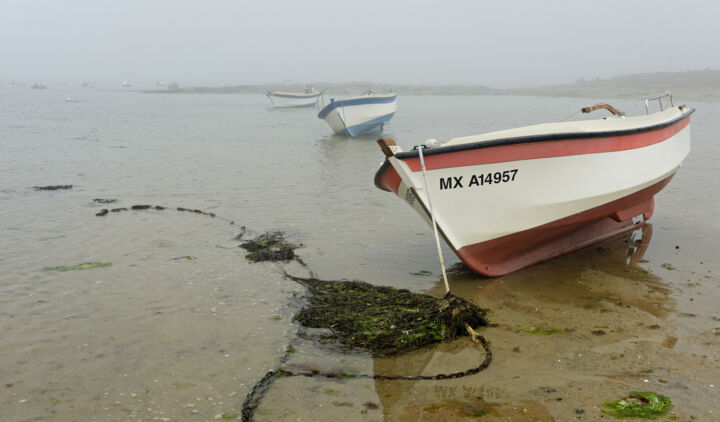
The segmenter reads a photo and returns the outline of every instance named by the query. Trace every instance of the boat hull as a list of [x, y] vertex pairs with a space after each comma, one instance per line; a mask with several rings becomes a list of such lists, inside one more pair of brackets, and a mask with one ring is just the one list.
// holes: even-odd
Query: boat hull
[[270, 92], [267, 95], [271, 102], [274, 108], [284, 108], [305, 107], [314, 106], [320, 93], [305, 94], [279, 93]]
[[[517, 140], [498, 139], [472, 146], [427, 148], [425, 158], [430, 193], [439, 230], [462, 261], [476, 272], [490, 276], [502, 275], [550, 258], [587, 246], [632, 229], [646, 221], [653, 213], [653, 198], [670, 180], [690, 150], [689, 112], [658, 118], [661, 123], [637, 127], [615, 133], [601, 131], [559, 135], [555, 134]], [[376, 185], [382, 189], [390, 190], [406, 201], [430, 223], [430, 219], [420, 163], [416, 155], [408, 152], [390, 156], [376, 174]]]
[[350, 100], [334, 101], [324, 108], [317, 116], [327, 122], [327, 123], [336, 134], [344, 136], [355, 136], [377, 130], [381, 130], [393, 117], [397, 109], [397, 95], [390, 96], [368, 97], [362, 97]]
[[[531, 229], [498, 238], [461, 247], [455, 252], [463, 262], [474, 271], [489, 276], [498, 276], [513, 272], [533, 264], [583, 248], [640, 227], [649, 219], [654, 210], [654, 194], [660, 191], [670, 180], [671, 176], [650, 187], [608, 204]], [[614, 215], [623, 213], [636, 217], [618, 221], [607, 213]]]

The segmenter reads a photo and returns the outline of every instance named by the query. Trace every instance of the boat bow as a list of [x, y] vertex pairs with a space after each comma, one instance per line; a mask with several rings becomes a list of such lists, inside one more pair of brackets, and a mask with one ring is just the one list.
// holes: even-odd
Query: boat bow
[[[543, 124], [451, 140], [443, 145], [424, 149], [425, 165], [438, 226], [449, 244], [460, 258], [475, 271], [487, 275], [500, 275], [588, 245], [629, 230], [651, 217], [654, 206], [653, 198], [670, 180], [690, 150], [690, 116], [695, 110], [681, 106], [644, 116]], [[404, 151], [391, 140], [381, 138], [378, 142], [386, 158], [376, 173], [374, 182], [378, 188], [392, 192], [407, 202], [428, 221], [427, 200], [423, 186], [419, 159], [417, 150]]]

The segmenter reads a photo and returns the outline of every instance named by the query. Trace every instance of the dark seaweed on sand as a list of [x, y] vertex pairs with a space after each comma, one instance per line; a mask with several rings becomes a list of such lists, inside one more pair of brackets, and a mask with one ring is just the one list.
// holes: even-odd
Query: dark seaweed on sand
[[487, 326], [486, 311], [458, 297], [452, 296], [443, 299], [382, 286], [377, 286], [357, 281], [325, 281], [314, 279], [300, 279], [292, 277], [309, 288], [308, 305], [296, 315], [295, 320], [305, 327], [329, 329], [337, 341], [346, 348], [366, 350], [375, 355], [389, 355], [417, 349], [467, 334], [465, 323], [472, 327]]
[[246, 257], [249, 260], [257, 262], [262, 261], [288, 261], [294, 259], [295, 255], [294, 250], [298, 247], [284, 240], [284, 234], [281, 232], [269, 232], [259, 236], [254, 239], [244, 242], [239, 246], [250, 252]]
[[[361, 281], [325, 281], [314, 278], [303, 278], [292, 276], [286, 273], [287, 277], [303, 285], [308, 289], [307, 304], [295, 317], [295, 321], [307, 328], [324, 328], [333, 333], [322, 339], [338, 342], [344, 349], [365, 350], [376, 355], [388, 355], [418, 349], [431, 344], [450, 340], [468, 333], [466, 324], [472, 328], [487, 326], [486, 311], [460, 298], [451, 295], [443, 299], [382, 286], [375, 286]], [[241, 244], [249, 253], [246, 258], [252, 261], [286, 261], [299, 258], [293, 252], [298, 247], [286, 241], [282, 232], [268, 232]], [[235, 239], [242, 239], [244, 232]]]

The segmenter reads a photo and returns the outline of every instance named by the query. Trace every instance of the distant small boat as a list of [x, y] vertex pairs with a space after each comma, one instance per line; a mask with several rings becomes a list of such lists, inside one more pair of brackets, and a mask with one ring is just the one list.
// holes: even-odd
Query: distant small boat
[[[602, 107], [617, 116], [605, 119], [548, 123], [453, 139], [442, 144], [433, 140], [406, 152], [389, 139], [378, 140], [386, 159], [375, 174], [375, 185], [380, 189], [392, 192], [405, 201], [431, 224], [435, 220], [438, 230], [455, 253], [471, 269], [486, 276], [499, 276], [590, 245], [642, 226], [654, 213], [654, 196], [668, 184], [690, 151], [690, 116], [695, 109], [672, 104], [672, 97], [668, 95], [647, 99], [660, 101], [660, 111], [628, 118], [610, 106], [603, 104], [582, 108], [585, 113]], [[662, 98], [669, 100], [669, 108], [663, 109]]]
[[131, 81], [127, 80], [123, 82], [122, 86], [128, 88], [128, 87], [132, 87], [133, 85]]
[[307, 87], [303, 93], [274, 91], [269, 91], [266, 95], [270, 100], [274, 108], [300, 107], [311, 106], [315, 104], [319, 95], [321, 95], [321, 92], [316, 91], [311, 87]]
[[82, 101], [71, 97], [67, 97], [66, 100], [66, 102], [80, 102]]
[[18, 88], [19, 87], [24, 87], [25, 85], [24, 83], [15, 81], [12, 81], [7, 84], [8, 87]]
[[46, 89], [47, 87], [48, 86], [42, 83], [36, 83], [31, 86], [31, 89]]
[[387, 123], [391, 120], [397, 110], [397, 93], [388, 93], [376, 94], [366, 87], [358, 94], [351, 94], [352, 87], [342, 87], [326, 88], [318, 101], [318, 118], [325, 120], [337, 135], [354, 136], [375, 130], [382, 130]]

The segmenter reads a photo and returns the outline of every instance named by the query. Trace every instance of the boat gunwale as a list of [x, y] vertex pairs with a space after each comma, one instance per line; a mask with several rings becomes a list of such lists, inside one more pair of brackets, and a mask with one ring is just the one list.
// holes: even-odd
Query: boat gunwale
[[282, 92], [278, 92], [268, 91], [267, 96], [282, 98], [305, 99], [321, 96], [321, 92], [303, 93]]
[[333, 101], [326, 105], [318, 114], [318, 118], [323, 119], [333, 110], [340, 107], [364, 105], [369, 104], [382, 104], [394, 102], [397, 98], [398, 93], [388, 93], [386, 94], [378, 94], [364, 95], [342, 99]]
[[[454, 145], [441, 146], [423, 149], [423, 155], [426, 156], [458, 152], [491, 147], [550, 141], [571, 141], [581, 139], [606, 138], [654, 131], [669, 127], [687, 118], [695, 112], [695, 108], [687, 108], [680, 116], [664, 122], [635, 128], [609, 131], [554, 133], [505, 138]], [[381, 186], [380, 181], [383, 175], [392, 165], [386, 157], [374, 175], [374, 185], [381, 190], [388, 190]], [[409, 159], [419, 157], [419, 152], [415, 149], [408, 151], [403, 151], [393, 155], [398, 159]]]
[[[440, 146], [423, 149], [423, 155], [425, 156], [456, 152], [497, 146], [549, 141], [586, 139], [597, 138], [612, 137], [647, 132], [662, 129], [673, 125], [685, 119], [695, 112], [695, 108], [687, 108], [681, 115], [668, 121], [651, 125], [628, 129], [623, 129], [608, 131], [575, 132], [561, 133], [553, 133], [503, 138], [473, 142], [462, 144]], [[417, 149], [395, 153], [395, 157], [399, 159], [415, 158], [419, 156]]]

